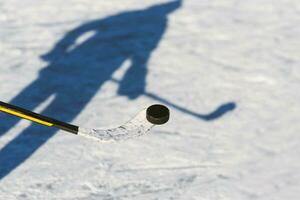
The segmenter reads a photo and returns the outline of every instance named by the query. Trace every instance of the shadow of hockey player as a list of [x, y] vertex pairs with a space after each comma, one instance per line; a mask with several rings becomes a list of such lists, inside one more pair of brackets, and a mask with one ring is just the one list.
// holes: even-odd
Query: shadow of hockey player
[[[38, 78], [35, 80], [16, 96], [10, 103], [16, 105], [32, 110], [40, 105], [51, 96], [54, 97], [48, 106], [43, 110], [41, 114], [53, 117], [66, 122], [70, 122], [78, 115], [106, 81], [111, 79], [112, 74], [121, 66], [124, 61], [130, 59], [132, 63], [120, 83], [118, 94], [125, 95], [130, 99], [134, 99], [143, 94], [146, 86], [147, 63], [152, 52], [157, 46], [167, 28], [167, 18], [169, 14], [177, 9], [181, 6], [181, 1], [173, 1], [166, 3], [153, 6], [143, 10], [131, 11], [122, 13], [102, 19], [88, 22], [69, 32], [57, 43], [51, 51], [41, 58], [49, 62], [48, 66], [40, 71]], [[29, 157], [42, 145], [50, 138], [54, 135], [57, 130], [32, 124], [4, 147], [0, 151], [0, 179], [4, 177]], [[4, 134], [20, 120], [18, 118], [7, 116], [1, 116], [0, 136]], [[131, 92], [127, 91], [128, 86]]]
[[[45, 60], [49, 62], [49, 65], [40, 71], [38, 78], [35, 80], [10, 101], [11, 104], [23, 107], [32, 111], [52, 96], [49, 105], [40, 113], [67, 122], [71, 122], [85, 107], [105, 82], [109, 80], [116, 81], [112, 79], [112, 74], [120, 68], [125, 61], [130, 60], [131, 64], [125, 73], [121, 80], [116, 80], [119, 86], [118, 91], [118, 95], [123, 95], [133, 100], [142, 95], [148, 96], [148, 97], [164, 103], [178, 110], [203, 120], [213, 120], [218, 118], [235, 107], [235, 103], [229, 103], [222, 105], [212, 113], [205, 115], [194, 112], [175, 104], [152, 93], [145, 91], [146, 84], [147, 64], [152, 52], [158, 45], [167, 27], [168, 15], [170, 14], [181, 6], [181, 1], [172, 1], [167, 3], [156, 5], [143, 10], [131, 11], [122, 13], [102, 19], [89, 22], [82, 25], [69, 32], [55, 45], [51, 51], [41, 57]], [[38, 125], [32, 124], [0, 150], [0, 179], [4, 177], [33, 154], [37, 149], [56, 133], [56, 129], [45, 127]], [[4, 134], [19, 122], [18, 118], [0, 114], [0, 136]]]

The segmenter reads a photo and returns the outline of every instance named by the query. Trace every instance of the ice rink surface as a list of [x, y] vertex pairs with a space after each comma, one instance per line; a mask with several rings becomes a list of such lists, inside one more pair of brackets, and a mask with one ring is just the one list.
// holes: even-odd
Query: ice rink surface
[[296, 200], [300, 198], [300, 67], [300, 2], [296, 0], [275, 1], [271, 0], [183, 0], [182, 5], [162, 0], [112, 0], [108, 1], [82, 0], [25, 0], [0, 0], [0, 100], [17, 104], [40, 113], [45, 112], [53, 117], [87, 127], [114, 127], [127, 121], [143, 108], [154, 103], [167, 103], [171, 110], [171, 120], [167, 125], [155, 127], [149, 135], [126, 141], [101, 143], [64, 132], [38, 126], [0, 114], [0, 199], [9, 199], [113, 200], [126, 199], [169, 200], [173, 199], [200, 200], [231, 200], [235, 199]]

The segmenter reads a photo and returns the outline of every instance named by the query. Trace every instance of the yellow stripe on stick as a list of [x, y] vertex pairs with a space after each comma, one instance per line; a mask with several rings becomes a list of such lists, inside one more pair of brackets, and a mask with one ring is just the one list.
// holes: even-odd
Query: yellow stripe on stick
[[0, 106], [0, 111], [16, 116], [32, 121], [46, 126], [53, 126], [53, 124], [39, 119], [35, 118], [19, 112], [17, 111], [16, 111], [3, 107]]

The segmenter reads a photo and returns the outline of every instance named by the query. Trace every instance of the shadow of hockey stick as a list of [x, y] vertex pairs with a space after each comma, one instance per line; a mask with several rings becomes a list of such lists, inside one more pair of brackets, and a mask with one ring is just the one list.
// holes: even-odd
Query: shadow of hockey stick
[[[149, 92], [144, 92], [143, 95], [147, 97], [160, 102], [175, 109], [180, 111], [184, 113], [195, 117], [205, 121], [211, 121], [221, 117], [228, 112], [233, 111], [236, 107], [236, 103], [232, 102], [225, 103], [219, 106], [218, 108], [211, 112], [207, 114], [203, 114], [192, 111], [184, 107], [171, 102], [168, 100], [153, 93]], [[111, 81], [115, 83], [119, 83], [119, 80], [112, 78]]]
[[145, 92], [144, 95], [148, 97], [163, 103], [180, 111], [184, 113], [195, 117], [206, 121], [211, 121], [221, 117], [228, 112], [233, 110], [236, 108], [236, 104], [234, 102], [230, 102], [220, 105], [217, 109], [210, 113], [206, 114], [201, 114], [190, 110], [185, 108], [182, 106], [177, 105], [169, 101], [150, 92]]

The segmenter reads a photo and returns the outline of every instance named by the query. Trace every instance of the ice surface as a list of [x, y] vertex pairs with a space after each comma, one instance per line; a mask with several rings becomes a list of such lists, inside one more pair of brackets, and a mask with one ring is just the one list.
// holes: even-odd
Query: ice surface
[[[60, 200], [79, 199], [92, 200], [96, 199], [113, 200], [125, 199], [168, 200], [174, 199], [193, 200], [300, 200], [300, 194], [300, 133], [300, 66], [300, 1], [294, 0], [185, 0], [180, 8], [168, 15], [167, 28], [147, 61], [148, 71], [145, 91], [155, 94], [175, 104], [197, 113], [207, 114], [227, 102], [236, 102], [236, 109], [212, 121], [206, 121], [173, 109], [171, 121], [160, 127], [155, 127], [150, 134], [123, 142], [100, 143], [60, 131], [55, 134], [46, 128], [33, 127], [28, 133], [28, 124], [22, 121], [4, 134], [3, 130], [13, 119], [0, 114], [0, 172], [12, 170], [0, 181], [0, 199]], [[82, 0], [0, 0], [0, 101], [9, 102], [37, 79], [41, 71], [50, 64], [39, 57], [48, 53], [71, 31], [92, 20], [102, 19], [125, 12], [145, 9], [168, 0], [112, 0], [108, 1]], [[55, 76], [60, 88], [65, 84], [70, 84], [66, 94], [79, 88], [85, 88], [61, 104], [70, 106], [57, 106], [51, 117], [62, 119], [77, 115], [69, 122], [86, 127], [115, 127], [135, 114], [139, 109], [157, 102], [144, 96], [134, 99], [118, 95], [119, 84], [107, 79], [92, 97], [87, 105], [74, 115], [74, 111], [82, 103], [85, 92], [95, 91], [93, 82], [85, 82], [81, 79], [70, 83], [70, 77], [79, 71], [71, 70], [63, 76]], [[109, 40], [96, 40], [103, 46], [101, 53], [86, 51], [81, 62], [63, 62], [54, 59], [57, 54], [52, 54], [52, 58], [58, 66], [76, 67], [93, 70], [101, 67], [135, 63], [127, 56], [129, 47], [136, 47], [141, 53], [145, 44], [148, 48], [151, 41], [139, 39], [148, 38], [152, 33], [132, 35], [129, 30], [145, 30], [138, 24], [132, 23], [133, 19], [110, 28], [115, 31], [112, 37], [102, 35]], [[53, 88], [48, 86], [42, 90], [32, 91], [29, 102], [22, 99], [22, 106], [29, 108], [34, 102], [47, 101], [42, 96]], [[25, 152], [32, 152], [36, 142], [43, 143], [33, 154], [17, 166], [13, 166]], [[127, 71], [121, 67], [112, 74], [120, 81]], [[87, 69], [83, 74], [99, 77], [109, 73], [105, 70], [91, 74]], [[140, 85], [129, 87], [132, 97], [140, 91]], [[54, 67], [46, 76], [50, 79], [59, 69]], [[105, 24], [99, 27], [104, 34], [109, 26]], [[126, 80], [138, 80], [133, 72]], [[45, 107], [53, 104], [58, 96], [54, 94], [54, 98]], [[20, 140], [14, 140], [25, 131]], [[69, 57], [65, 56], [63, 61], [68, 61]], [[120, 41], [114, 44], [116, 37]], [[123, 44], [130, 44], [125, 49]], [[88, 34], [89, 39], [95, 35]], [[138, 60], [144, 60], [140, 55]], [[117, 51], [107, 47], [114, 47]], [[9, 144], [9, 148], [2, 149]]]

